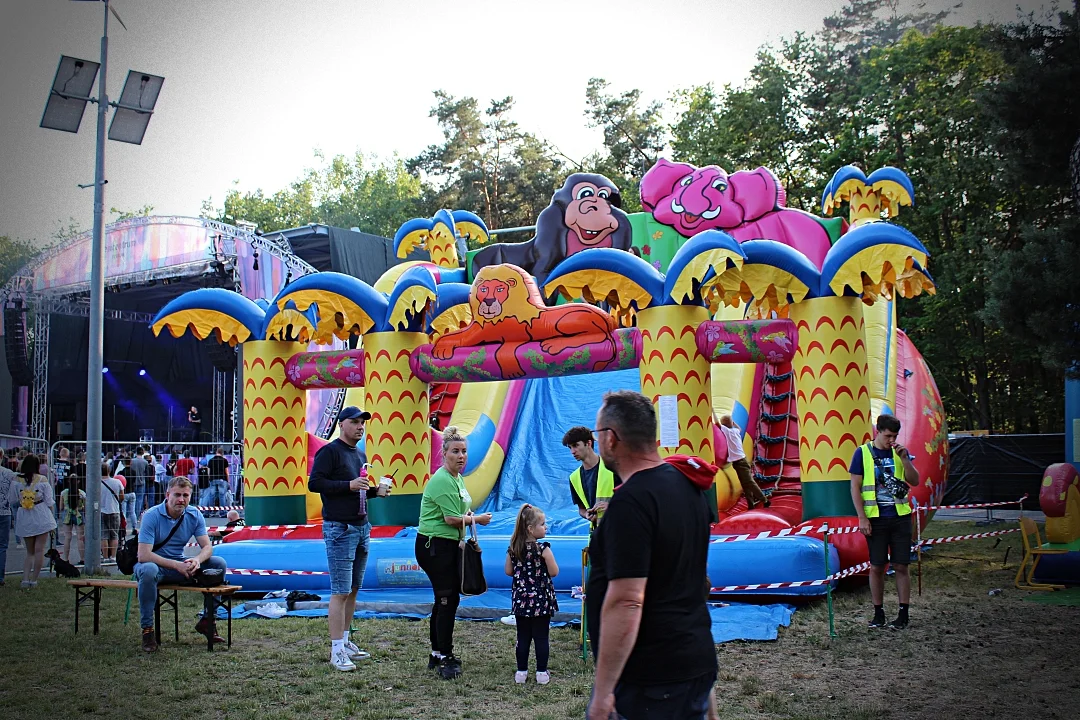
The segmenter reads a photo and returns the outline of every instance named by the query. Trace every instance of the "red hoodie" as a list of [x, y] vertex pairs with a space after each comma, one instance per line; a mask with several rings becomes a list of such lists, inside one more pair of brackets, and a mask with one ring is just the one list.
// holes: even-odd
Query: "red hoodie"
[[667, 456], [664, 461], [677, 469], [683, 474], [696, 486], [703, 491], [707, 491], [712, 485], [720, 468], [698, 457], [682, 454]]

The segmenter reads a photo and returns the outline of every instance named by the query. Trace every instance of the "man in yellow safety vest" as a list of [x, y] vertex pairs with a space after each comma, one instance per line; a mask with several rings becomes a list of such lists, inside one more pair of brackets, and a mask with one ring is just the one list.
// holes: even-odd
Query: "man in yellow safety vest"
[[618, 475], [606, 467], [595, 449], [593, 434], [591, 430], [583, 426], [576, 426], [567, 431], [562, 440], [562, 444], [570, 450], [575, 460], [579, 461], [582, 465], [572, 472], [569, 479], [572, 497], [582, 518], [589, 520], [593, 529], [598, 524], [615, 490], [622, 482]]
[[[913, 456], [896, 440], [902, 424], [893, 415], [881, 414], [876, 421], [877, 434], [872, 441], [856, 449], [849, 468], [852, 500], [859, 519], [859, 530], [867, 539], [870, 562], [870, 585], [875, 614], [868, 625], [872, 628], [904, 629], [908, 624], [908, 607], [910, 596], [910, 578], [908, 570], [911, 551], [911, 507], [908, 501], [908, 490], [919, 485], [919, 474], [912, 463]], [[885, 565], [890, 562], [895, 570], [899, 606], [898, 617], [887, 624], [883, 606]]]

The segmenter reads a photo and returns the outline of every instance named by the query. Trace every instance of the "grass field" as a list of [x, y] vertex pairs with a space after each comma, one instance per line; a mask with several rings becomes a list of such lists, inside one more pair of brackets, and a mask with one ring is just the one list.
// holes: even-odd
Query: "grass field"
[[[33, 719], [91, 717], [124, 718], [357, 718], [370, 719], [453, 718], [552, 720], [583, 717], [591, 685], [591, 664], [581, 661], [576, 629], [552, 629], [552, 684], [514, 686], [514, 630], [498, 623], [458, 622], [456, 640], [466, 673], [451, 683], [426, 670], [427, 621], [389, 620], [356, 621], [353, 638], [374, 656], [352, 673], [339, 673], [329, 666], [325, 618], [246, 619], [235, 622], [233, 649], [206, 653], [204, 639], [191, 630], [199, 607], [195, 598], [183, 598], [180, 644], [165, 635], [161, 651], [148, 657], [140, 651], [136, 608], [126, 628], [122, 623], [126, 593], [104, 593], [101, 635], [94, 637], [86, 626], [73, 636], [73, 592], [61, 580], [46, 580], [32, 592], [21, 591], [10, 581], [0, 592], [0, 656], [5, 659], [0, 688], [0, 717]], [[804, 605], [774, 643], [727, 643], [718, 647], [720, 714], [725, 718], [837, 719], [1034, 717], [1073, 718], [1080, 703], [1080, 683], [1073, 663], [1080, 638], [1080, 609], [1021, 602], [1026, 593], [1012, 589], [1011, 579], [1021, 555], [1019, 534], [937, 547], [924, 560], [923, 596], [912, 597], [912, 626], [904, 632], [869, 631], [865, 626], [869, 615], [868, 591], [862, 586], [836, 593], [836, 637], [830, 639], [825, 601]], [[934, 522], [926, 535], [951, 535], [978, 531], [970, 524]], [[895, 613], [895, 589], [887, 583], [887, 609]], [[1006, 588], [1001, 595], [988, 596], [991, 588]], [[1010, 545], [1008, 567], [1002, 562]]]

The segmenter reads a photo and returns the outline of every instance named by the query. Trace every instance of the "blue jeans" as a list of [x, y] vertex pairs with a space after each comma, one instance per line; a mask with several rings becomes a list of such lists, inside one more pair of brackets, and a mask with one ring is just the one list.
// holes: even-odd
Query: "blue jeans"
[[122, 503], [121, 512], [125, 518], [128, 532], [134, 532], [137, 526], [138, 518], [135, 511], [136, 501], [135, 495], [131, 493], [124, 494]]
[[137, 518], [141, 518], [142, 515], [145, 509], [144, 505], [146, 498], [146, 491], [145, 486], [136, 486], [135, 491], [135, 511]]
[[11, 530], [13, 517], [9, 515], [0, 516], [0, 583], [2, 583], [6, 569], [6, 561], [9, 542], [10, 530]]
[[331, 593], [335, 595], [346, 595], [361, 588], [369, 550], [371, 526], [367, 521], [360, 525], [323, 520], [323, 535], [326, 548], [328, 567], [331, 583]]
[[[134, 572], [138, 585], [138, 595], [140, 614], [140, 626], [145, 629], [154, 627], [156, 600], [158, 596], [157, 589], [160, 584], [194, 584], [178, 571], [160, 566], [154, 563], [137, 563]], [[212, 556], [201, 566], [206, 569], [215, 568], [225, 570], [228, 566], [223, 558]], [[214, 618], [213, 598], [209, 595], [204, 595], [204, 617]]]

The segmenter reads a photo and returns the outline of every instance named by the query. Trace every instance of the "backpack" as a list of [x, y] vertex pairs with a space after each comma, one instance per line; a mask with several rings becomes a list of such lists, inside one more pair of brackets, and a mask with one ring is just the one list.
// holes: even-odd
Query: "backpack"
[[[123, 575], [133, 575], [135, 566], [138, 562], [138, 534], [134, 532], [131, 537], [122, 541], [116, 553], [116, 559], [117, 567]], [[152, 552], [156, 552], [170, 540], [184, 520], [184, 515], [175, 524], [164, 540], [153, 545]]]

